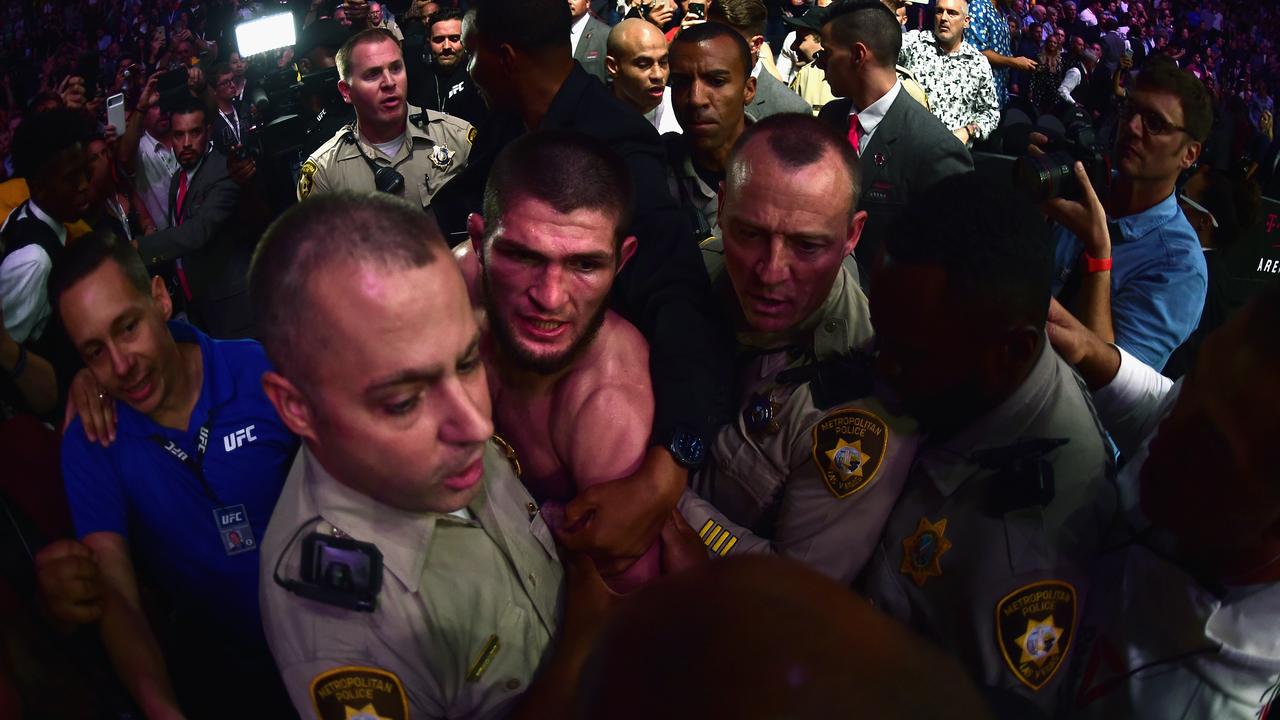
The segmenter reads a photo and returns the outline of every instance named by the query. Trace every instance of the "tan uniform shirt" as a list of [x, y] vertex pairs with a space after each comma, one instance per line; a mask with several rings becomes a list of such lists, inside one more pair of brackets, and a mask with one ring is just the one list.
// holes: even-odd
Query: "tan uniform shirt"
[[[916, 446], [914, 421], [891, 411], [868, 390], [836, 393], [837, 400], [823, 407], [815, 400], [814, 383], [806, 374], [821, 364], [869, 347], [872, 339], [867, 302], [853, 273], [846, 267], [841, 270], [823, 307], [786, 338], [739, 335], [739, 351], [750, 360], [745, 363], [739, 416], [716, 436], [707, 464], [696, 474], [679, 507], [714, 555], [774, 551], [796, 559], [844, 583], [850, 583], [871, 554], [906, 477]], [[704, 248], [719, 297], [737, 307], [726, 273], [720, 272], [719, 243], [711, 242]], [[823, 378], [856, 384], [869, 380], [869, 373], [843, 369]]]
[[[1117, 500], [1110, 453], [1082, 382], [1044, 339], [1041, 354], [1021, 386], [1000, 405], [948, 440], [922, 444], [905, 490], [885, 526], [883, 537], [864, 574], [866, 595], [883, 610], [902, 621], [960, 660], [980, 685], [1021, 695], [1052, 715], [1075, 645], [1092, 572], [1113, 524]], [[1020, 470], [984, 451], [997, 450], [1011, 461], [1010, 448], [1041, 440], [1067, 440], [1065, 444], [1030, 454]]]
[[[363, 709], [384, 718], [486, 718], [504, 715], [528, 685], [546, 656], [562, 614], [562, 575], [552, 536], [502, 451], [491, 441], [485, 449], [483, 490], [467, 508], [469, 519], [433, 513], [413, 513], [385, 506], [334, 480], [305, 448], [297, 456], [263, 541], [260, 600], [267, 640], [295, 706], [303, 718], [346, 719]], [[372, 613], [346, 609], [296, 595], [272, 580], [278, 562], [280, 577], [299, 579], [303, 540], [312, 530], [376, 544], [384, 559], [382, 586]]]
[[302, 200], [312, 194], [333, 190], [372, 191], [376, 189], [374, 172], [369, 163], [395, 168], [404, 178], [403, 188], [398, 195], [424, 208], [428, 207], [433, 196], [451, 178], [465, 168], [475, 136], [475, 129], [464, 120], [434, 111], [408, 106], [407, 139], [394, 157], [389, 157], [360, 136], [357, 122], [341, 129], [310, 156], [301, 166], [297, 197]]

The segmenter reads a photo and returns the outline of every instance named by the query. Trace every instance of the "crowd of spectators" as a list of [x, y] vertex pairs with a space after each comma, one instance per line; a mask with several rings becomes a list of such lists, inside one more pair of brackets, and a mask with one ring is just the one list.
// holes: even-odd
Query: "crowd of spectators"
[[[1248, 0], [78, 0], [0, 1], [0, 549], [0, 715], [22, 717], [335, 717], [656, 717], [681, 704], [717, 715], [843, 717], [851, 668], [877, 717], [912, 717], [950, 707], [957, 717], [1267, 717], [1279, 690], [1280, 487], [1274, 483], [1280, 148], [1272, 89], [1280, 86], [1280, 6]], [[293, 17], [295, 42], [242, 54], [236, 27], [283, 13]], [[729, 654], [759, 655], [746, 685], [709, 672]], [[701, 633], [699, 671], [670, 673], [671, 648]], [[705, 599], [735, 606], [704, 619]], [[861, 642], [843, 666], [836, 643]]]

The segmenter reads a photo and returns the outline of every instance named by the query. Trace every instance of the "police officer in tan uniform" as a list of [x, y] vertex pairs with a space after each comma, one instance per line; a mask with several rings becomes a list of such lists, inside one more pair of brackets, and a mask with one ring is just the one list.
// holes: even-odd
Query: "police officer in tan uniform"
[[1049, 244], [1033, 230], [1044, 223], [1001, 201], [1001, 195], [973, 174], [945, 179], [910, 208], [888, 236], [887, 257], [872, 279], [870, 298], [878, 350], [877, 373], [920, 421], [923, 439], [904, 491], [860, 582], [876, 605], [958, 658], [999, 703], [997, 716], [1030, 717], [1018, 707], [1030, 703], [1050, 717], [1074, 651], [1091, 575], [1113, 525], [1116, 503], [1111, 454], [1080, 378], [1049, 345], [1045, 331], [1051, 276]]
[[681, 501], [680, 510], [714, 556], [759, 552], [785, 553], [842, 582], [849, 583], [869, 557], [906, 476], [915, 444], [913, 422], [873, 396], [868, 365], [857, 358], [873, 340], [865, 296], [860, 290], [851, 254], [866, 215], [857, 212], [857, 166], [847, 142], [812, 116], [775, 115], [754, 126], [731, 160], [720, 210], [725, 240], [705, 243], [704, 254], [728, 315], [738, 321], [740, 415], [714, 439], [708, 460]]
[[[544, 702], [549, 688], [569, 687], [564, 648], [579, 644], [570, 636], [559, 636], [555, 655], [550, 650], [561, 624], [565, 579], [550, 531], [518, 478], [518, 462], [508, 445], [494, 436], [488, 387], [479, 351], [480, 332], [459, 271], [433, 222], [408, 203], [379, 193], [335, 193], [311, 198], [284, 214], [258, 248], [251, 274], [252, 291], [263, 320], [263, 340], [278, 371], [264, 375], [264, 387], [283, 420], [303, 441], [262, 543], [260, 603], [267, 640], [296, 709], [307, 718], [495, 717], [511, 713], [536, 676], [548, 678], [532, 696]], [[354, 259], [348, 237], [366, 238]], [[555, 710], [533, 716], [561, 716]]]
[[298, 188], [299, 200], [319, 192], [341, 189], [365, 191], [375, 189], [397, 195], [426, 209], [433, 195], [466, 165], [476, 130], [468, 123], [455, 117], [407, 104], [407, 80], [400, 45], [383, 29], [369, 29], [351, 36], [339, 51], [336, 59], [340, 77], [338, 89], [356, 113], [356, 122], [341, 129], [310, 156], [301, 167]]

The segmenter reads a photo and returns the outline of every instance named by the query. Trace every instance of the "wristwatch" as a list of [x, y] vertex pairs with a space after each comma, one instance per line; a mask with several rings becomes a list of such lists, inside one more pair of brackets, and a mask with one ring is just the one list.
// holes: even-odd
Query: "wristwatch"
[[705, 441], [699, 436], [693, 433], [677, 428], [671, 434], [669, 442], [664, 446], [670, 452], [678, 464], [687, 469], [694, 470], [700, 467], [706, 459], [707, 449]]

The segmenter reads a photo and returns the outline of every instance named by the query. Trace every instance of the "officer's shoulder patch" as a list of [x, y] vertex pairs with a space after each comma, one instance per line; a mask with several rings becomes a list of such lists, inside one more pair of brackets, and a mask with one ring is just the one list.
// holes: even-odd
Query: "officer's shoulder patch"
[[319, 673], [311, 682], [310, 694], [317, 717], [321, 720], [405, 720], [409, 717], [409, 704], [401, 681], [394, 673], [376, 668], [360, 666], [345, 666]]
[[473, 145], [475, 140], [478, 133], [477, 129], [473, 126], [469, 128], [467, 135], [467, 139], [468, 143]]
[[873, 481], [889, 448], [889, 427], [880, 417], [864, 409], [846, 408], [827, 413], [812, 429], [812, 457], [826, 485], [836, 498], [842, 499], [857, 493]]
[[1020, 682], [1035, 691], [1042, 689], [1053, 677], [1066, 659], [1075, 629], [1077, 606], [1077, 593], [1072, 585], [1062, 581], [1049, 580], [1032, 583], [1018, 588], [1001, 599], [995, 607], [996, 640], [1006, 664]]
[[298, 188], [298, 195], [300, 200], [306, 199], [314, 187], [313, 177], [319, 168], [313, 159], [308, 159], [301, 165]]

